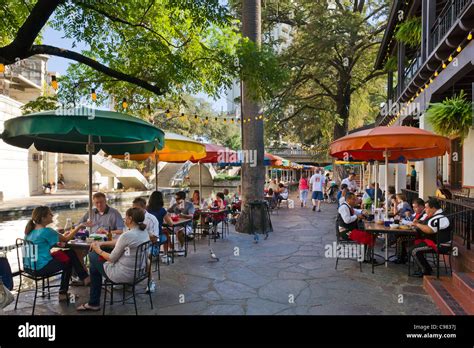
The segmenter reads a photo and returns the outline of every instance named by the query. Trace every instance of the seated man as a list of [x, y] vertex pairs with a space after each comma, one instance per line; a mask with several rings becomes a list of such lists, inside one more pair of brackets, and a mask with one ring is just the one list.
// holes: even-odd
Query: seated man
[[424, 275], [431, 275], [432, 269], [424, 255], [427, 253], [437, 252], [437, 240], [441, 243], [449, 243], [451, 238], [451, 228], [449, 219], [444, 214], [439, 201], [431, 197], [426, 203], [425, 206], [426, 218], [422, 221], [416, 221], [412, 224], [417, 228], [420, 235], [415, 241], [411, 251], [415, 263], [420, 270], [413, 275], [421, 278]]
[[339, 229], [340, 237], [344, 240], [352, 240], [357, 242], [357, 243], [366, 245], [373, 248], [374, 242], [374, 237], [369, 233], [358, 229], [358, 221], [364, 218], [364, 215], [362, 214], [362, 210], [352, 208], [356, 205], [356, 198], [355, 194], [351, 192], [346, 192], [345, 200], [338, 209], [337, 224]]
[[179, 244], [177, 251], [177, 255], [184, 255], [185, 249], [184, 251], [185, 235], [189, 236], [193, 234], [192, 224], [192, 220], [194, 216], [195, 210], [193, 203], [185, 200], [187, 194], [183, 191], [180, 191], [175, 194], [175, 198], [176, 202], [168, 209], [168, 213], [177, 214], [182, 218], [190, 219], [190, 222], [186, 225], [184, 229], [179, 229], [176, 233]]
[[[397, 257], [394, 263], [399, 264], [405, 264], [407, 260], [407, 245], [415, 240], [416, 235], [401, 235], [396, 237], [396, 255]], [[415, 221], [421, 221], [425, 216], [424, 212], [425, 208], [425, 203], [422, 198], [417, 198], [412, 204], [414, 215], [412, 214], [408, 217], [406, 213], [403, 223], [408, 224]], [[409, 211], [405, 212], [409, 214]]]
[[90, 227], [90, 233], [106, 233], [108, 228], [110, 228], [112, 233], [117, 235], [123, 233], [124, 226], [124, 222], [122, 217], [119, 211], [107, 205], [107, 202], [105, 194], [101, 192], [97, 192], [92, 196], [94, 207], [96, 208], [92, 210], [92, 217], [90, 217], [88, 212], [82, 217], [79, 223], [84, 223], [88, 227]]

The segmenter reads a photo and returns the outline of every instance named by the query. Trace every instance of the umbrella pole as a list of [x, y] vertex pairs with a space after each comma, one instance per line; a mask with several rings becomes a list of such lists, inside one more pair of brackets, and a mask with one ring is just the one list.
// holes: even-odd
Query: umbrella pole
[[389, 200], [388, 193], [388, 171], [389, 173], [388, 166], [388, 151], [386, 148], [384, 153], [385, 157], [385, 193], [386, 191], [385, 200], [385, 208], [386, 218], [388, 218], [388, 204]]
[[198, 161], [199, 171], [199, 195], [201, 199], [202, 196], [202, 176], [201, 167], [201, 163], [202, 162]]
[[89, 191], [88, 193], [89, 197], [89, 203], [88, 216], [91, 221], [92, 219], [92, 153], [93, 151], [92, 146], [93, 148], [92, 139], [92, 135], [88, 135], [88, 140], [87, 149], [88, 153], [89, 169], [88, 177], [89, 183], [88, 187]]
[[155, 154], [155, 190], [158, 191], [158, 157], [156, 153]]
[[375, 204], [375, 208], [378, 208], [378, 187], [377, 189], [378, 181], [378, 162], [377, 160], [374, 164], [374, 168], [375, 184], [375, 191], [374, 196]]

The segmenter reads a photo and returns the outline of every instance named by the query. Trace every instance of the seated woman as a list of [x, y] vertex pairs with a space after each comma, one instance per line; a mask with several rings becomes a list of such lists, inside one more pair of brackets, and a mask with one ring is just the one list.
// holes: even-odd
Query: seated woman
[[[172, 220], [170, 215], [164, 207], [163, 195], [161, 191], [155, 191], [150, 195], [146, 209], [149, 213], [155, 216], [158, 221], [159, 225], [159, 245], [163, 245], [164, 255], [162, 261], [166, 263], [168, 262], [168, 251], [171, 246], [171, 242], [170, 233], [166, 228], [163, 228], [163, 224], [172, 225]], [[152, 251], [155, 252], [154, 248]]]
[[440, 184], [442, 185], [436, 190], [436, 197], [446, 199], [452, 200], [452, 194], [450, 190], [446, 188], [444, 184]]
[[[83, 267], [76, 254], [73, 250], [69, 250], [56, 254], [57, 260], [55, 254], [51, 254], [50, 249], [55, 246], [60, 242], [66, 242], [72, 239], [79, 230], [85, 226], [81, 224], [72, 230], [61, 234], [46, 225], [53, 223], [53, 214], [49, 207], [41, 206], [33, 210], [32, 217], [27, 224], [25, 230], [25, 240], [32, 242], [37, 247], [36, 256], [36, 260], [32, 260], [26, 255], [24, 259], [24, 267], [34, 272], [34, 266], [32, 261], [36, 261], [36, 275], [41, 276], [46, 276], [62, 270], [61, 282], [59, 292], [59, 301], [68, 301], [68, 296], [67, 292], [73, 269], [86, 286], [91, 282], [86, 270]], [[61, 260], [58, 256], [62, 254]]]
[[406, 195], [400, 193], [396, 195], [396, 210], [395, 214], [398, 218], [399, 219], [403, 219], [404, 215], [405, 217], [405, 212], [410, 211], [408, 212], [413, 213], [413, 209], [411, 208], [409, 203], [407, 201]]
[[358, 226], [358, 221], [364, 218], [364, 215], [362, 214], [362, 210], [358, 210], [353, 208], [356, 204], [357, 200], [355, 194], [351, 192], [347, 192], [344, 203], [342, 203], [338, 210], [337, 223], [339, 229], [340, 237], [345, 240], [352, 240], [357, 242], [357, 243], [366, 245], [373, 248], [375, 239], [370, 233], [360, 230]]
[[191, 201], [196, 208], [199, 209], [203, 209], [207, 208], [207, 205], [204, 199], [201, 198], [199, 190], [194, 190], [193, 195], [191, 199]]
[[135, 272], [135, 262], [137, 251], [137, 247], [143, 243], [149, 241], [149, 236], [146, 230], [146, 226], [143, 222], [145, 218], [145, 210], [138, 208], [130, 208], [126, 211], [125, 224], [128, 230], [119, 236], [111, 253], [108, 253], [102, 250], [100, 242], [91, 243], [90, 264], [91, 283], [90, 290], [89, 301], [77, 307], [77, 311], [96, 311], [100, 310], [100, 299], [102, 287], [102, 278], [106, 277], [112, 281], [118, 283], [130, 283], [134, 280]]
[[278, 203], [279, 204], [280, 204], [282, 200], [287, 200], [288, 198], [289, 193], [288, 192], [288, 188], [283, 185], [285, 184], [281, 183], [277, 186], [279, 186], [278, 192], [276, 196]]

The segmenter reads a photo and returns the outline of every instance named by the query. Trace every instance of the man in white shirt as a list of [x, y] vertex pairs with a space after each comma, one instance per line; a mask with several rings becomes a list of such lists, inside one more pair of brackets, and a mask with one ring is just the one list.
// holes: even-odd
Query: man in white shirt
[[310, 185], [312, 185], [312, 197], [313, 211], [317, 210], [318, 212], [322, 211], [320, 209], [320, 204], [324, 199], [323, 189], [324, 191], [325, 189], [325, 178], [323, 174], [321, 174], [321, 170], [322, 169], [318, 168], [315, 173], [310, 179]]
[[145, 229], [148, 233], [152, 242], [156, 242], [157, 239], [158, 241], [159, 235], [159, 223], [156, 217], [146, 211], [146, 201], [143, 197], [138, 197], [134, 199], [132, 203], [134, 208], [139, 208], [144, 210], [145, 212], [145, 218], [143, 223], [147, 226], [146, 227]]
[[338, 209], [338, 224], [339, 230], [342, 238], [347, 240], [350, 232], [351, 231], [358, 228], [358, 220], [363, 218], [362, 210], [352, 208], [356, 203], [356, 198], [354, 194], [347, 192], [345, 200]]
[[[146, 226], [145, 231], [147, 232], [152, 243], [156, 243], [159, 239], [159, 222], [155, 216], [147, 212], [146, 207], [146, 200], [141, 197], [137, 197], [132, 201], [133, 208], [139, 208], [144, 210], [145, 214], [144, 222], [143, 222]], [[153, 281], [153, 276], [151, 270], [151, 258], [148, 267], [149, 281], [149, 285], [146, 289], [146, 293], [150, 292], [154, 292], [156, 288], [156, 284], [154, 280]]]
[[427, 253], [431, 253], [438, 248], [437, 243], [438, 241], [440, 249], [444, 249], [448, 248], [451, 240], [451, 228], [449, 219], [444, 214], [439, 201], [434, 198], [430, 198], [425, 205], [426, 218], [422, 221], [414, 221], [413, 224], [421, 233], [421, 237], [415, 241], [415, 246], [410, 250], [413, 258], [420, 271], [415, 273], [414, 276], [421, 277], [425, 275], [431, 275], [432, 269], [430, 265], [427, 261], [424, 255]]
[[342, 180], [341, 183], [342, 184], [346, 184], [350, 192], [356, 192], [358, 191], [358, 187], [356, 182], [355, 177], [356, 176], [354, 172], [351, 172], [348, 177]]

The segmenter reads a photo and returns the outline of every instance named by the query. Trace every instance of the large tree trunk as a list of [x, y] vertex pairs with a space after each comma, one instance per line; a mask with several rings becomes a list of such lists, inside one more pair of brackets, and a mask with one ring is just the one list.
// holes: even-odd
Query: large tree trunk
[[[336, 110], [340, 118], [342, 118], [343, 122], [342, 124], [336, 123], [334, 127], [334, 140], [342, 137], [346, 135], [348, 131], [348, 123], [350, 110], [351, 94], [350, 87], [351, 87], [350, 83], [346, 83], [346, 85], [339, 89], [343, 91], [337, 100]], [[339, 183], [346, 175], [343, 168], [335, 165], [335, 158], [333, 161], [334, 176], [334, 180]], [[342, 81], [341, 84], [345, 84]], [[347, 158], [343, 160], [348, 160]]]
[[[250, 226], [246, 204], [250, 201], [263, 199], [263, 195], [265, 175], [265, 169], [263, 164], [264, 158], [264, 135], [263, 120], [255, 118], [260, 114], [261, 109], [259, 103], [252, 99], [252, 92], [247, 86], [244, 80], [242, 83], [242, 118], [251, 122], [242, 122], [242, 150], [256, 153], [257, 157], [257, 165], [252, 167], [248, 161], [244, 161], [242, 165], [241, 177], [242, 191], [242, 213], [236, 228], [241, 232], [251, 233]], [[247, 37], [259, 46], [261, 45], [261, 0], [244, 0], [242, 6], [243, 36]]]

